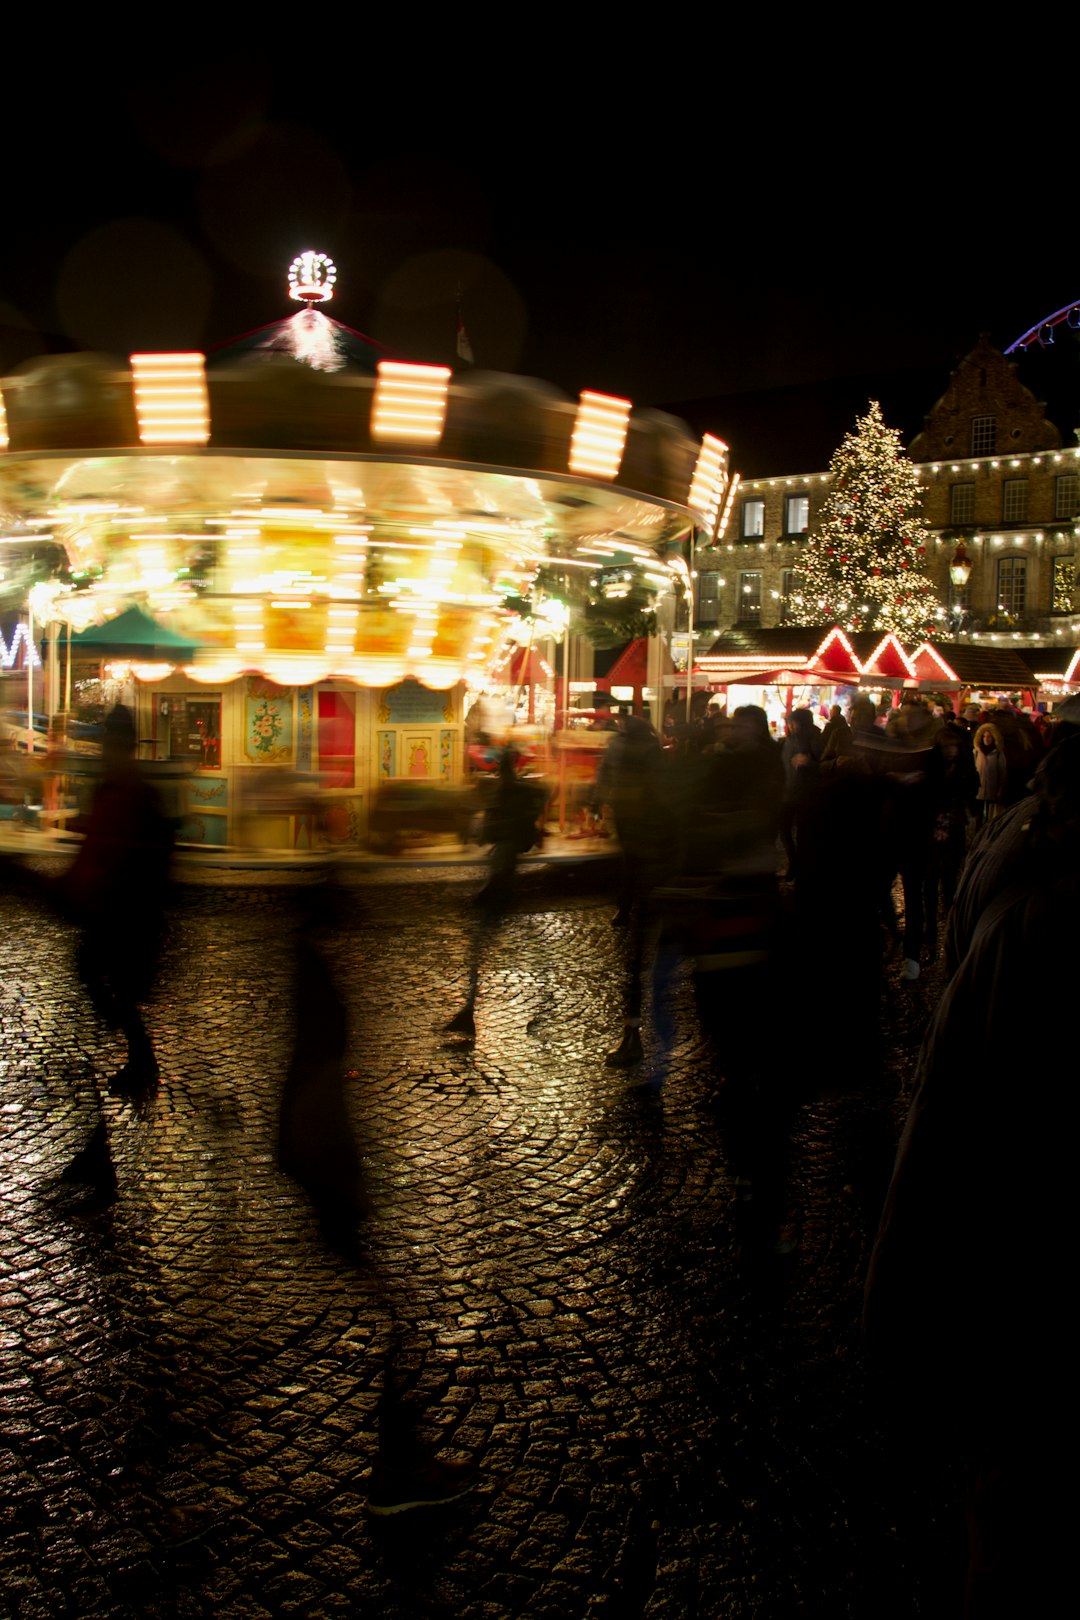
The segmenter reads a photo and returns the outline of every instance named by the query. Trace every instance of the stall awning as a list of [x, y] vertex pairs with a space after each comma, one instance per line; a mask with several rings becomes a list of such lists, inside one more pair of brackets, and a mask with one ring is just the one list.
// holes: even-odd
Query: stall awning
[[159, 623], [137, 606], [132, 606], [113, 619], [77, 632], [70, 637], [73, 650], [88, 650], [147, 661], [166, 661], [173, 664], [190, 663], [197, 650], [196, 644]]

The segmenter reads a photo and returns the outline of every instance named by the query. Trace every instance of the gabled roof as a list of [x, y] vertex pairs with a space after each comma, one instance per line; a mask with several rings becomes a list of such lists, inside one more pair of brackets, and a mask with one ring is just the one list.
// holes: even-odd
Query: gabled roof
[[1008, 690], [1033, 689], [1037, 683], [1034, 672], [1026, 657], [1012, 648], [1001, 648], [983, 643], [935, 642], [932, 648], [948, 666], [956, 680], [962, 686]]

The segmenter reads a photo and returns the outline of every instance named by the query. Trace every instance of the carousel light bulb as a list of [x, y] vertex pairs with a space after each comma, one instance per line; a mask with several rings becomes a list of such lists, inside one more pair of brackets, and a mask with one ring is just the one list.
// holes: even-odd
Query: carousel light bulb
[[714, 533], [727, 478], [726, 466], [728, 447], [726, 443], [707, 432], [703, 437], [692, 478], [687, 504], [703, 518], [705, 527], [710, 534]]
[[409, 364], [391, 361], [379, 361], [377, 369], [378, 377], [372, 411], [371, 432], [374, 439], [406, 441], [436, 445], [442, 437], [446, 417], [450, 371], [447, 367]]
[[331, 259], [324, 253], [307, 250], [293, 259], [288, 271], [288, 287], [290, 299], [310, 305], [330, 301], [337, 275], [336, 267]]
[[627, 437], [631, 401], [582, 390], [572, 435], [569, 458], [570, 472], [614, 479], [619, 470]]
[[210, 417], [204, 355], [200, 353], [148, 353], [130, 355], [135, 407], [140, 441], [144, 444], [206, 443], [210, 435]]

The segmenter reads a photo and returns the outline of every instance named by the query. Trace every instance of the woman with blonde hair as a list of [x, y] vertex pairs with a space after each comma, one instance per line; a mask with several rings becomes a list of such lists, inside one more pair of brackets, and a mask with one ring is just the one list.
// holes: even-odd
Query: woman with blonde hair
[[983, 806], [983, 822], [994, 819], [1001, 813], [1006, 793], [1008, 769], [1003, 738], [995, 724], [987, 722], [979, 726], [974, 737], [973, 747], [974, 759], [979, 781], [976, 798]]

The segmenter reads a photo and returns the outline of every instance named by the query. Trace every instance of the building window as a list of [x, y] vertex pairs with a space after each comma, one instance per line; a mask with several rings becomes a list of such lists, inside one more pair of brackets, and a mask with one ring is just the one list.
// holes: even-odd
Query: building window
[[697, 621], [702, 624], [716, 624], [720, 617], [720, 576], [716, 570], [705, 570], [699, 573], [697, 584], [697, 606], [696, 613]]
[[806, 533], [809, 527], [809, 500], [807, 495], [790, 495], [785, 498], [785, 510], [784, 533], [788, 535]]
[[784, 624], [788, 622], [794, 608], [793, 596], [794, 592], [795, 571], [791, 569], [786, 569], [782, 571], [781, 584], [780, 609], [780, 623]]
[[1080, 509], [1080, 479], [1077, 474], [1068, 474], [1057, 477], [1055, 487], [1055, 518], [1064, 519], [1075, 517]]
[[738, 575], [738, 618], [740, 622], [760, 622], [763, 576], [761, 571], [744, 571]]
[[975, 522], [975, 485], [972, 481], [963, 483], [955, 483], [950, 486], [950, 521], [954, 524], [970, 524]]
[[1006, 479], [1004, 486], [1002, 518], [1004, 522], [1025, 522], [1028, 514], [1028, 479]]
[[[221, 713], [222, 701], [220, 695], [203, 695], [197, 698], [169, 693], [158, 696], [158, 757], [186, 760], [197, 769], [221, 769]], [[161, 750], [166, 728], [168, 741], [167, 752]]]
[[997, 572], [997, 612], [1014, 621], [1023, 617], [1026, 609], [1026, 558], [1010, 557], [1000, 559]]
[[741, 535], [745, 538], [760, 538], [764, 536], [765, 530], [765, 499], [748, 499], [743, 502]]
[[1054, 557], [1053, 561], [1052, 612], [1056, 614], [1070, 614], [1073, 610], [1073, 596], [1076, 579], [1076, 557], [1072, 555]]
[[980, 416], [972, 419], [971, 434], [971, 455], [985, 455], [992, 454], [996, 447], [996, 416]]

